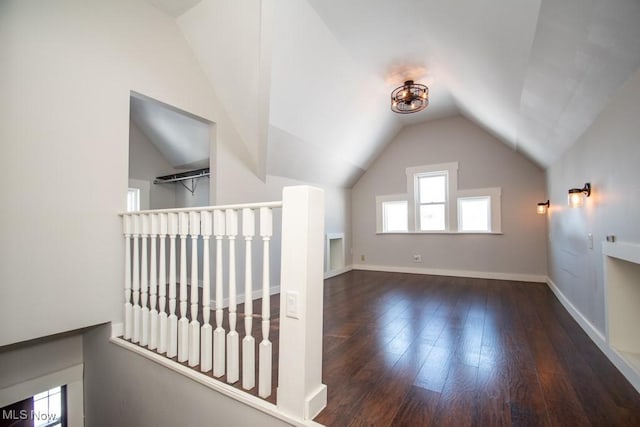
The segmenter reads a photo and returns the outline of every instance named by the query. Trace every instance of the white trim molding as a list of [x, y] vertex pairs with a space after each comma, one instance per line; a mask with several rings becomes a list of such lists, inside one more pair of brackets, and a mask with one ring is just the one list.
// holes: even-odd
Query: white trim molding
[[632, 385], [640, 394], [640, 377], [624, 360], [617, 351], [609, 346], [605, 337], [569, 300], [552, 280], [551, 278], [547, 277], [547, 284], [563, 306], [581, 327], [589, 337]]
[[431, 275], [462, 277], [501, 280], [529, 282], [546, 283], [547, 276], [541, 275], [514, 273], [494, 272], [486, 272], [463, 270], [452, 270], [429, 268], [415, 267], [393, 266], [362, 264], [353, 264], [353, 270], [392, 272]]
[[328, 279], [348, 272], [353, 270], [353, 265], [349, 265], [342, 268], [330, 271], [325, 272], [324, 275], [324, 279]]

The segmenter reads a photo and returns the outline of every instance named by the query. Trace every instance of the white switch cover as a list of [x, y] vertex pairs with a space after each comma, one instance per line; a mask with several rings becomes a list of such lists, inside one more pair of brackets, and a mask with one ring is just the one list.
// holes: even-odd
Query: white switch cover
[[590, 232], [588, 235], [588, 247], [589, 249], [593, 249], [593, 236]]
[[286, 316], [292, 318], [299, 319], [299, 293], [295, 291], [287, 291], [286, 296]]

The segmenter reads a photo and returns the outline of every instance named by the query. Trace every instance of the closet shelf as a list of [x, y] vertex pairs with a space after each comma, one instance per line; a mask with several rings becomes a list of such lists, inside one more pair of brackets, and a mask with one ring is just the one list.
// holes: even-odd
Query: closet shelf
[[[210, 176], [210, 168], [202, 168], [185, 172], [179, 173], [156, 177], [153, 182], [155, 184], [180, 183], [182, 186], [193, 194], [194, 194], [196, 186], [196, 179], [202, 178]], [[182, 181], [191, 180], [191, 189]]]

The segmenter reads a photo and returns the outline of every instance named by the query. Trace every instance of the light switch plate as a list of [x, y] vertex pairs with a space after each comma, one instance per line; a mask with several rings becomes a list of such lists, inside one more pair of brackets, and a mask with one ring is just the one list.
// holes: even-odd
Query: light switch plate
[[296, 291], [287, 291], [286, 296], [286, 316], [292, 318], [299, 319], [299, 293]]

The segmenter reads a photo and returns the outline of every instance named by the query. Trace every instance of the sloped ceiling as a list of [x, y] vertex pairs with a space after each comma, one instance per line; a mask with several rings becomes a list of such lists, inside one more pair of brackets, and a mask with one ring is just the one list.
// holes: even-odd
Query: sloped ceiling
[[208, 167], [209, 163], [209, 147], [210, 143], [209, 124], [200, 119], [191, 116], [184, 112], [180, 112], [157, 101], [138, 95], [132, 95], [130, 99], [130, 118], [153, 144], [173, 168], [186, 169]]
[[[546, 168], [586, 130], [616, 90], [640, 65], [640, 2], [636, 0], [493, 0], [481, 2], [474, 0], [439, 1], [433, 0], [354, 0], [331, 2], [324, 0], [266, 0], [251, 2], [227, 2], [223, 0], [203, 0], [176, 19], [241, 134], [257, 165], [264, 161], [267, 173], [326, 184], [350, 187], [384, 148], [404, 126], [460, 113]], [[430, 105], [424, 112], [400, 116], [389, 111], [389, 92], [409, 77], [430, 87]]]

